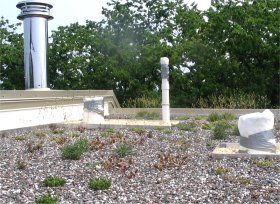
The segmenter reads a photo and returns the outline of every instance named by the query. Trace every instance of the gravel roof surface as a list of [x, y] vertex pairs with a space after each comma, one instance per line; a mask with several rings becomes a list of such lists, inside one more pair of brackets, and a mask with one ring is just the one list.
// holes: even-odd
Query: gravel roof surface
[[[135, 204], [154, 203], [269, 203], [280, 203], [280, 159], [274, 159], [266, 166], [261, 163], [263, 159], [256, 160], [244, 158], [216, 160], [211, 157], [212, 150], [219, 142], [238, 142], [238, 136], [230, 135], [224, 140], [212, 140], [212, 130], [202, 129], [200, 124], [194, 130], [190, 131], [179, 130], [176, 126], [170, 129], [146, 129], [142, 133], [139, 128], [134, 130], [128, 128], [111, 131], [101, 129], [89, 130], [59, 127], [55, 133], [51, 130], [57, 127], [44, 127], [9, 131], [0, 135], [0, 203], [34, 203], [36, 199], [45, 194], [50, 194], [58, 198], [58, 203], [107, 203], [131, 203]], [[81, 156], [80, 160], [72, 160], [62, 159], [61, 149], [63, 145], [57, 144], [58, 138], [66, 138], [66, 143], [72, 143], [80, 139], [87, 139], [90, 143], [90, 148]], [[90, 179], [99, 177], [112, 179], [112, 186], [107, 190], [92, 190], [89, 186]], [[118, 157], [115, 149], [118, 143], [123, 140], [133, 146], [133, 154], [122, 158]], [[43, 180], [48, 176], [58, 176], [66, 179], [66, 184], [62, 187], [44, 187]], [[279, 128], [274, 134], [278, 143], [280, 138]], [[198, 125], [202, 121], [195, 121]], [[73, 132], [80, 133], [74, 136]], [[184, 122], [189, 124], [190, 120]]]

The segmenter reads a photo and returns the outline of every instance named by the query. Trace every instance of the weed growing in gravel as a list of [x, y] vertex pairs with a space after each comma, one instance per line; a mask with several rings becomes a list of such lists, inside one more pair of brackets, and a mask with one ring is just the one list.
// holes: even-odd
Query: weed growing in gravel
[[209, 122], [213, 122], [221, 120], [221, 115], [220, 114], [216, 112], [212, 112], [211, 115], [210, 113], [207, 119]]
[[39, 150], [43, 147], [43, 143], [41, 142], [37, 144], [34, 144], [31, 142], [27, 144], [27, 152], [32, 153], [33, 153], [38, 150]]
[[155, 130], [160, 131], [161, 131], [165, 128], [158, 126], [160, 127], [155, 127]]
[[47, 135], [45, 133], [40, 130], [34, 130], [33, 133], [35, 136], [41, 139], [45, 137]]
[[215, 166], [213, 170], [215, 174], [220, 175], [225, 174], [229, 172], [229, 169], [227, 168], [222, 167], [218, 166], [216, 168]]
[[44, 195], [39, 198], [38, 197], [35, 201], [36, 204], [56, 204], [58, 200], [57, 198], [52, 196], [49, 194], [45, 195]]
[[17, 135], [15, 138], [15, 140], [20, 141], [26, 140], [26, 138], [25, 137], [21, 135]]
[[94, 178], [96, 179], [91, 179], [89, 185], [91, 189], [98, 190], [105, 190], [110, 188], [111, 186], [111, 179], [103, 178]]
[[71, 137], [74, 137], [75, 138], [80, 136], [80, 133], [76, 132], [72, 132], [68, 135]]
[[205, 116], [199, 115], [197, 116], [195, 116], [194, 120], [202, 120], [204, 117]]
[[141, 135], [145, 133], [145, 129], [141, 127], [136, 127], [132, 128], [132, 130], [133, 131], [139, 134], [140, 135]]
[[216, 139], [225, 139], [227, 135], [227, 133], [228, 135], [231, 129], [231, 127], [229, 123], [225, 121], [220, 121], [216, 123], [215, 124], [213, 131], [213, 138]]
[[259, 167], [263, 168], [267, 168], [272, 167], [274, 163], [273, 162], [272, 160], [252, 160], [252, 163]]
[[166, 131], [165, 129], [163, 133], [166, 134], [171, 134], [172, 132], [172, 130], [168, 129], [166, 129]]
[[64, 131], [61, 129], [58, 128], [60, 127], [56, 124], [51, 124], [50, 123], [49, 128], [53, 134], [62, 134]]
[[239, 130], [237, 125], [236, 124], [231, 126], [232, 132], [231, 132], [233, 135], [240, 136]]
[[65, 185], [66, 181], [65, 179], [59, 177], [53, 176], [49, 176], [45, 178], [43, 182], [45, 186], [50, 187], [60, 187]]
[[210, 122], [214, 122], [224, 120], [228, 121], [233, 120], [236, 118], [233, 114], [227, 112], [223, 114], [220, 114], [216, 112], [212, 112], [208, 117], [207, 120]]
[[115, 131], [113, 128], [109, 128], [104, 131], [100, 133], [102, 137], [108, 137], [114, 133]]
[[26, 169], [28, 165], [28, 163], [24, 160], [20, 160], [18, 161], [17, 161], [16, 165], [17, 169], [22, 170]]
[[188, 144], [188, 140], [187, 140], [183, 138], [178, 140], [177, 139], [176, 144], [179, 145], [179, 148], [184, 151], [186, 151], [189, 145]]
[[151, 120], [155, 120], [160, 119], [160, 117], [159, 113], [154, 112], [140, 111], [142, 112], [138, 112], [135, 117], [137, 119]]
[[192, 121], [188, 123], [178, 123], [176, 126], [178, 129], [186, 131], [192, 131], [192, 132], [196, 130], [197, 124], [194, 122]]
[[155, 168], [161, 171], [166, 168], [173, 167], [175, 167], [180, 168], [181, 166], [186, 164], [186, 158], [189, 156], [186, 154], [181, 154], [173, 155], [169, 153], [165, 154], [160, 154], [158, 155], [159, 159], [154, 165]]
[[116, 145], [116, 149], [115, 150], [117, 154], [121, 157], [125, 157], [132, 154], [133, 150], [133, 146], [132, 145], [125, 142], [121, 142]]
[[213, 124], [211, 123], [206, 123], [202, 124], [202, 129], [206, 130], [210, 130], [214, 128]]
[[54, 137], [53, 140], [56, 144], [61, 145], [65, 144], [66, 143], [68, 139], [66, 137], [62, 136], [57, 136], [59, 137]]
[[87, 151], [87, 150], [89, 146], [88, 141], [83, 139], [82, 141], [82, 139], [77, 141], [74, 144], [70, 145], [65, 145], [62, 149], [62, 158], [64, 159], [79, 160], [82, 154]]

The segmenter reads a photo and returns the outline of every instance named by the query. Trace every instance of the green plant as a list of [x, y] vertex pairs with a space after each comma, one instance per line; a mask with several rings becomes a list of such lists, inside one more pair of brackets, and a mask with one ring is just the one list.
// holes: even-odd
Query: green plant
[[121, 142], [116, 145], [116, 149], [115, 149], [117, 154], [121, 157], [124, 157], [129, 155], [132, 154], [133, 150], [133, 146], [132, 145], [125, 142]]
[[89, 185], [91, 189], [98, 190], [105, 190], [110, 188], [111, 186], [111, 179], [103, 178], [94, 178], [96, 179], [91, 179]]
[[228, 112], [226, 112], [222, 115], [222, 119], [229, 121], [234, 120], [237, 118], [232, 114]]
[[218, 121], [222, 119], [222, 117], [219, 113], [215, 112], [211, 112], [213, 113], [210, 113], [207, 119], [209, 122], [213, 122]]
[[240, 136], [239, 130], [237, 125], [236, 124], [231, 126], [232, 132], [233, 135]]
[[273, 165], [273, 161], [271, 160], [253, 160], [252, 163], [259, 167], [266, 168], [274, 166]]
[[66, 143], [68, 139], [67, 138], [63, 136], [58, 136], [60, 137], [54, 137], [53, 140], [56, 144], [61, 145], [65, 144]]
[[108, 137], [114, 133], [115, 131], [113, 128], [109, 128], [104, 131], [100, 133], [102, 137]]
[[36, 137], [41, 138], [45, 137], [47, 135], [45, 133], [40, 130], [34, 130], [33, 133]]
[[38, 150], [40, 150], [43, 146], [42, 142], [38, 143], [39, 144], [34, 144], [31, 142], [27, 144], [27, 152], [32, 153], [33, 153]]
[[69, 135], [71, 137], [75, 137], [73, 138], [78, 137], [80, 136], [80, 133], [78, 132], [71, 132]]
[[79, 160], [82, 154], [88, 149], [89, 145], [87, 140], [78, 140], [72, 145], [65, 145], [62, 149], [62, 158], [64, 159]]
[[57, 187], [64, 186], [66, 182], [66, 180], [62, 178], [54, 176], [49, 176], [45, 178], [43, 182], [45, 186], [50, 187]]
[[135, 117], [137, 119], [153, 120], [160, 119], [160, 117], [159, 113], [154, 112], [140, 111], [142, 112], [138, 112]]
[[124, 107], [133, 108], [157, 108], [161, 107], [161, 101], [159, 97], [155, 96], [151, 96], [143, 95], [143, 96], [133, 99], [128, 99], [123, 105]]
[[215, 174], [220, 175], [227, 173], [230, 171], [228, 168], [226, 168], [218, 166], [219, 167], [214, 167], [214, 169], [213, 169]]
[[23, 160], [19, 160], [19, 162], [18, 160], [16, 164], [17, 168], [17, 169], [22, 170], [26, 169], [28, 165], [28, 163], [27, 162]]
[[209, 130], [213, 129], [213, 124], [211, 123], [205, 123], [203, 124], [202, 125], [202, 129]]
[[26, 138], [25, 137], [21, 135], [17, 135], [15, 138], [15, 140], [20, 141], [26, 140]]
[[197, 126], [198, 125], [194, 122], [192, 121], [188, 123], [178, 123], [176, 126], [178, 129], [186, 131], [195, 131]]
[[166, 131], [165, 129], [163, 133], [166, 134], [171, 134], [172, 132], [172, 130], [168, 129], [166, 129]]
[[56, 134], [61, 134], [65, 131], [62, 129], [55, 129], [51, 131], [53, 132], [51, 133]]
[[58, 200], [57, 198], [52, 196], [49, 194], [45, 195], [44, 195], [39, 198], [38, 197], [35, 201], [36, 204], [56, 204]]
[[220, 121], [216, 123], [215, 122], [215, 126], [213, 130], [213, 138], [216, 139], [225, 139], [227, 135], [230, 132], [231, 128], [230, 124], [224, 121]]
[[131, 131], [133, 131], [139, 134], [140, 135], [145, 133], [145, 129], [141, 127], [135, 127], [131, 129], [133, 130]]

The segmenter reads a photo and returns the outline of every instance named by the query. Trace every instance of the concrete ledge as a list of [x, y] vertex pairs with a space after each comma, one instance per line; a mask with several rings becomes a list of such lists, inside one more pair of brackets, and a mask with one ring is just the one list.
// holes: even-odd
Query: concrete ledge
[[279, 159], [280, 157], [280, 143], [277, 143], [276, 146], [276, 152], [275, 154], [271, 153], [265, 153], [253, 154], [243, 153], [239, 153], [239, 143], [221, 143], [213, 150], [212, 154], [211, 154], [213, 158], [217, 159], [234, 158], [244, 158], [248, 159], [253, 158], [260, 158], [275, 159]]

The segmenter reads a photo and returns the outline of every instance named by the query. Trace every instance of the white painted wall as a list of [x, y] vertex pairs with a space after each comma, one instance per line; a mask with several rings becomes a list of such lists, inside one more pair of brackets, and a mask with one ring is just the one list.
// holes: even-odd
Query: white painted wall
[[59, 123], [72, 121], [83, 120], [83, 104], [70, 104], [72, 105], [53, 106], [37, 107], [21, 109], [5, 110], [0, 110], [0, 131], [5, 130], [20, 128], [29, 127], [54, 123]]

